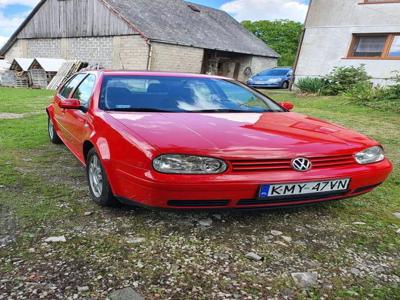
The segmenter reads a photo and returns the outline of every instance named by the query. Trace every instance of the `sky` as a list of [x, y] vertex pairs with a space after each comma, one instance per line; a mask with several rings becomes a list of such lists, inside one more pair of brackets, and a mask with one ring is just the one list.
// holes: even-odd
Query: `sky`
[[[239, 21], [246, 20], [264, 20], [287, 19], [303, 22], [307, 11], [308, 0], [190, 0], [192, 2], [221, 9], [227, 12]], [[18, 26], [26, 17], [39, 0], [0, 0], [0, 47], [5, 43]]]

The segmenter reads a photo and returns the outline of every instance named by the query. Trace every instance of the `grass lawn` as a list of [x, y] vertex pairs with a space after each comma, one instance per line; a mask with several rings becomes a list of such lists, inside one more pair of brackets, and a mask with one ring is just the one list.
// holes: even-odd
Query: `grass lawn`
[[[295, 111], [330, 120], [369, 135], [382, 143], [395, 166], [395, 171], [386, 183], [370, 194], [339, 202], [299, 209], [258, 212], [176, 212], [123, 208], [103, 209], [90, 202], [82, 167], [64, 146], [54, 146], [47, 141], [45, 108], [51, 94], [47, 91], [0, 88], [0, 113], [13, 113], [44, 112], [25, 115], [18, 119], [0, 119], [0, 298], [63, 299], [70, 297], [103, 299], [114, 289], [131, 286], [147, 299], [265, 299], [270, 298], [285, 299], [400, 299], [400, 235], [396, 233], [400, 226], [400, 220], [392, 214], [400, 211], [400, 115], [356, 106], [339, 97], [298, 97], [289, 92], [265, 91], [276, 100], [292, 100], [296, 106]], [[318, 282], [313, 288], [299, 289], [292, 280], [291, 272], [318, 272]], [[65, 236], [67, 242], [45, 243], [45, 239], [52, 236]], [[254, 252], [263, 257], [263, 261], [251, 261], [244, 256], [249, 252]], [[210, 227], [204, 227], [198, 223], [205, 218], [213, 221]], [[271, 235], [271, 230], [281, 231], [281, 235]]]

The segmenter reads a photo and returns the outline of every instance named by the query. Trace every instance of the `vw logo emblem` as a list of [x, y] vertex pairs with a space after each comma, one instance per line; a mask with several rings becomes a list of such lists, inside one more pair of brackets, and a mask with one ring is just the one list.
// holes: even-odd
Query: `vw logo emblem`
[[312, 164], [310, 160], [306, 158], [295, 158], [297, 159], [293, 159], [291, 165], [292, 163], [292, 168], [297, 171], [301, 172], [305, 172], [311, 169], [312, 168]]

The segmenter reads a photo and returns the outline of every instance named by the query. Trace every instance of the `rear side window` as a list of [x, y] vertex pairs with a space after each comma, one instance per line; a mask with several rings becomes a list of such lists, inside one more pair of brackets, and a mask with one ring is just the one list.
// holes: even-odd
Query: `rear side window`
[[73, 90], [74, 90], [86, 75], [87, 74], [77, 74], [77, 75], [73, 77], [70, 81], [66, 83], [64, 87], [61, 89], [60, 94], [63, 98], [68, 98]]
[[75, 91], [72, 98], [80, 100], [81, 104], [86, 107], [88, 106], [89, 102], [95, 83], [95, 79], [96, 79], [94, 75], [88, 75], [78, 87]]

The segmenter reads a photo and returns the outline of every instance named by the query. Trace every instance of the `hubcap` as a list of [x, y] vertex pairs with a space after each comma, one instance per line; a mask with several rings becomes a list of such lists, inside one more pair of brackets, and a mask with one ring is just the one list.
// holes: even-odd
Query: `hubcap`
[[91, 189], [94, 195], [98, 198], [102, 195], [103, 185], [103, 178], [102, 171], [99, 159], [96, 155], [93, 155], [90, 160], [89, 164], [89, 168], [88, 175]]
[[54, 135], [54, 130], [52, 122], [49, 120], [49, 122], [48, 129], [50, 138], [53, 139]]

